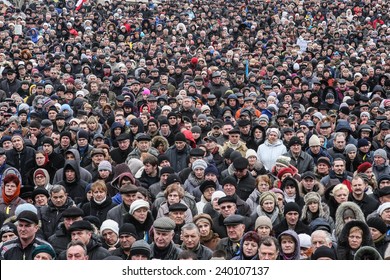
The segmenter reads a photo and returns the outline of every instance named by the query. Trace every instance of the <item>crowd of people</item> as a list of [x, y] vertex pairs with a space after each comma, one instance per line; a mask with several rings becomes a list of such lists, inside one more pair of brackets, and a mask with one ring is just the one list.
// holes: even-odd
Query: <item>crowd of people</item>
[[214, 260], [373, 260], [390, 259], [390, 2], [384, 0], [334, 1], [206, 0], [150, 1], [73, 1], [29, 0], [13, 2], [0, 1], [0, 237], [0, 260], [152, 260]]

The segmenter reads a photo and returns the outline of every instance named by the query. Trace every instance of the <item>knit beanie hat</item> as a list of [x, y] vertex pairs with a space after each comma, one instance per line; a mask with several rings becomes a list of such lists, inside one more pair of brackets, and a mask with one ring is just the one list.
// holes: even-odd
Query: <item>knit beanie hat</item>
[[46, 253], [50, 255], [53, 259], [56, 257], [56, 254], [54, 250], [51, 245], [46, 244], [43, 244], [36, 246], [32, 252], [32, 258], [34, 259], [36, 255], [38, 255], [40, 253]]
[[388, 141], [389, 143], [390, 139], [390, 133], [386, 135], [384, 139], [384, 143], [387, 144]]
[[367, 171], [368, 169], [372, 167], [372, 164], [369, 162], [365, 162], [361, 164], [360, 164], [357, 169], [357, 173], [363, 173]]
[[299, 216], [301, 216], [301, 210], [298, 204], [294, 202], [290, 202], [286, 204], [284, 208], [284, 215], [285, 215], [289, 212], [294, 211], [299, 213]]
[[318, 136], [314, 134], [310, 137], [309, 142], [309, 147], [317, 146], [321, 146], [320, 140]]
[[204, 170], [207, 168], [207, 163], [202, 159], [199, 159], [195, 160], [192, 164], [192, 169], [193, 171], [197, 169], [198, 168], [200, 168]]
[[367, 139], [363, 138], [358, 140], [357, 148], [366, 147], [364, 146], [369, 146], [369, 143]]
[[267, 115], [263, 114], [259, 117], [258, 122], [262, 121], [266, 121], [268, 124], [269, 120], [269, 117]]
[[137, 233], [136, 229], [134, 225], [129, 223], [125, 223], [120, 227], [118, 236], [120, 236], [124, 234], [130, 235], [137, 239], [139, 239], [139, 237]]
[[262, 193], [259, 198], [259, 204], [260, 206], [263, 205], [264, 202], [268, 200], [272, 200], [276, 206], [277, 201], [277, 197], [275, 193], [270, 191], [266, 191]]
[[314, 202], [319, 203], [321, 202], [321, 196], [316, 192], [311, 192], [307, 193], [304, 197], [304, 201], [307, 206], [310, 202]]
[[77, 139], [89, 139], [89, 135], [88, 131], [82, 129], [78, 131], [77, 134]]
[[107, 219], [101, 224], [100, 229], [100, 231], [103, 235], [104, 230], [108, 230], [106, 229], [112, 230], [117, 236], [119, 232], [119, 226], [117, 222], [113, 220], [109, 219]]
[[142, 199], [137, 199], [139, 200], [135, 200], [131, 205], [129, 210], [129, 214], [133, 215], [135, 211], [141, 208], [147, 208], [149, 211], [150, 207], [150, 206], [148, 202]]
[[219, 172], [215, 165], [211, 165], [213, 164], [210, 165], [209, 164], [205, 170], [204, 174], [206, 175], [209, 174], [213, 174], [218, 177], [219, 176]]
[[293, 174], [294, 172], [291, 168], [287, 167], [282, 168], [278, 173], [277, 176], [280, 180], [282, 177], [282, 176], [288, 173]]
[[191, 128], [191, 132], [194, 133], [201, 133], [201, 128], [198, 126], [194, 126]]
[[111, 163], [105, 160], [104, 160], [100, 162], [98, 166], [98, 171], [107, 170], [111, 173], [112, 171], [112, 167]]
[[276, 161], [276, 164], [283, 165], [285, 167], [289, 167], [291, 158], [286, 156], [279, 156]]
[[151, 249], [149, 244], [144, 240], [136, 240], [132, 245], [130, 251], [130, 256], [141, 255], [142, 255], [148, 258], [149, 260], [151, 253]]
[[374, 153], [374, 157], [377, 156], [384, 158], [386, 161], [387, 159], [387, 154], [385, 150], [383, 149], [377, 149]]
[[381, 218], [377, 217], [372, 217], [367, 220], [367, 224], [368, 226], [376, 229], [383, 234], [385, 234], [387, 231], [388, 230], [386, 224]]
[[256, 230], [261, 226], [266, 226], [272, 230], [273, 226], [272, 228], [272, 222], [270, 218], [266, 216], [260, 216], [256, 219], [255, 224], [255, 230]]
[[218, 199], [226, 196], [226, 194], [222, 191], [216, 191], [212, 194], [211, 201], [215, 201], [213, 200]]
[[245, 158], [247, 158], [247, 159], [252, 156], [256, 156], [254, 157], [258, 158], [257, 153], [256, 151], [252, 149], [248, 149], [246, 153]]
[[186, 142], [187, 139], [186, 138], [184, 134], [182, 133], [177, 133], [174, 138], [175, 141], [179, 141]]
[[345, 148], [345, 154], [347, 154], [351, 152], [355, 152], [357, 151], [357, 147], [356, 146], [352, 144], [348, 144]]
[[378, 210], [377, 208], [377, 213], [381, 216], [382, 214], [385, 210], [390, 208], [390, 202], [386, 202], [379, 206]]
[[226, 176], [228, 177], [225, 177], [221, 183], [222, 187], [223, 186], [227, 184], [230, 184], [235, 186], [236, 188], [237, 186], [237, 182], [235, 178], [231, 176]]

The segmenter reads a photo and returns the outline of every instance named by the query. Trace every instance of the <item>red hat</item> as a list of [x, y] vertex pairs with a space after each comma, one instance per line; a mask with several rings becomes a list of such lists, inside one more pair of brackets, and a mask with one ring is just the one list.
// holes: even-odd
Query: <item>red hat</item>
[[289, 167], [284, 167], [286, 168], [282, 168], [278, 173], [277, 176], [279, 179], [280, 181], [282, 177], [282, 176], [287, 173], [289, 173], [293, 175], [294, 173], [294, 171]]
[[45, 177], [46, 177], [44, 171], [40, 169], [39, 169], [35, 171], [34, 178], [40, 175], [44, 176]]
[[360, 164], [357, 169], [357, 173], [363, 173], [367, 171], [368, 169], [372, 167], [372, 164], [369, 162], [365, 162], [361, 164]]
[[191, 60], [191, 64], [196, 65], [198, 62], [198, 58], [197, 57], [193, 57]]

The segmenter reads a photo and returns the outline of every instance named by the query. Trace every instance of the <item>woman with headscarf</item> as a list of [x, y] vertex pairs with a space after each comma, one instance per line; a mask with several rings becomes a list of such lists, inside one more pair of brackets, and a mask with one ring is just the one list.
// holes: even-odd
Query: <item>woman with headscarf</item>
[[9, 217], [15, 215], [15, 210], [18, 205], [26, 203], [26, 201], [20, 198], [21, 186], [21, 182], [16, 174], [8, 174], [3, 178], [2, 185], [2, 196], [0, 200], [0, 211], [4, 213]]

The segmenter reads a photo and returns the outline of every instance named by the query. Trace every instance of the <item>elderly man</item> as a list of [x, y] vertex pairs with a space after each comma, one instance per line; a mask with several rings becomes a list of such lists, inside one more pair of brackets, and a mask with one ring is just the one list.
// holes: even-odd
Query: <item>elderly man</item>
[[127, 165], [131, 159], [134, 158], [140, 159], [142, 153], [148, 153], [157, 157], [159, 154], [158, 150], [153, 147], [151, 147], [151, 137], [147, 134], [143, 133], [139, 133], [136, 137], [135, 140], [136, 140], [134, 144], [135, 148], [129, 153], [126, 160]]
[[193, 252], [197, 255], [197, 259], [200, 260], [207, 260], [211, 259], [212, 255], [212, 251], [207, 247], [201, 244], [200, 241], [200, 232], [197, 226], [193, 223], [189, 223], [184, 225], [181, 229], [181, 237], [182, 243], [181, 248], [184, 250], [188, 250]]
[[300, 139], [296, 136], [295, 136], [291, 138], [289, 142], [289, 145], [290, 151], [283, 155], [291, 158], [290, 164], [298, 169], [299, 174], [302, 174], [307, 171], [314, 171], [314, 161], [312, 157], [307, 153], [303, 151], [302, 150], [302, 145], [303, 145]]
[[176, 225], [174, 221], [168, 217], [162, 217], [155, 220], [153, 224], [153, 242], [151, 245], [151, 259], [172, 260], [177, 260], [179, 255], [183, 251], [173, 243], [174, 231]]
[[216, 250], [222, 250], [226, 252], [226, 259], [229, 260], [238, 255], [240, 251], [240, 242], [243, 235], [245, 231], [245, 222], [243, 216], [234, 214], [224, 219], [224, 225], [226, 226], [227, 236], [221, 239], [217, 245]]

